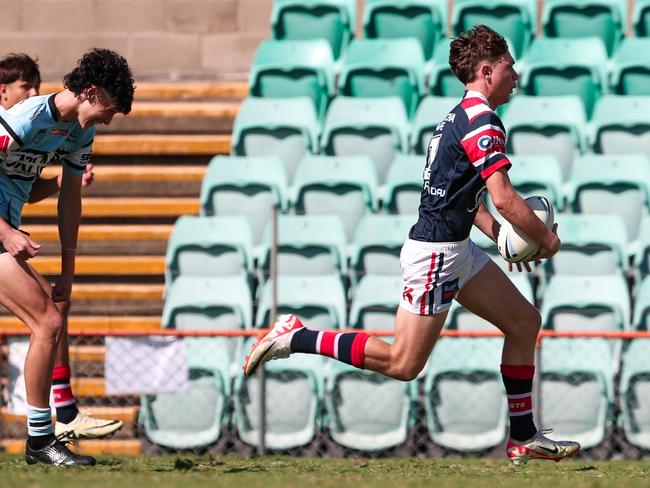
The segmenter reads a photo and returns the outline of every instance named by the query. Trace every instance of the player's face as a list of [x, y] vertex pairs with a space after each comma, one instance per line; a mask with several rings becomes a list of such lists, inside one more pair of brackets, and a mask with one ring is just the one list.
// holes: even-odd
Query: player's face
[[33, 81], [28, 81], [21, 79], [19, 79], [11, 83], [5, 84], [0, 84], [0, 105], [6, 110], [10, 108], [14, 105], [28, 98], [39, 94], [40, 83]]
[[490, 100], [494, 103], [495, 107], [507, 103], [516, 86], [516, 82], [520, 78], [514, 68], [515, 61], [509, 51], [492, 65], [491, 79], [492, 79]]
[[114, 102], [106, 91], [100, 87], [91, 87], [86, 90], [86, 99], [79, 108], [79, 112], [78, 121], [82, 128], [86, 129], [96, 124], [110, 124], [113, 117], [118, 111]]

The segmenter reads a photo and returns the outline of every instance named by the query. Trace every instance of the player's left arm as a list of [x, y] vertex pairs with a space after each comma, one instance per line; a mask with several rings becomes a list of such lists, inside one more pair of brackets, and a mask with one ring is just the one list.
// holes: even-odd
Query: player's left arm
[[[55, 194], [60, 191], [62, 185], [63, 173], [54, 178], [45, 179], [40, 177], [36, 179], [33, 185], [29, 196], [28, 203], [35, 203]], [[90, 186], [94, 180], [93, 166], [92, 163], [88, 163], [84, 168], [81, 186], [84, 187]]]

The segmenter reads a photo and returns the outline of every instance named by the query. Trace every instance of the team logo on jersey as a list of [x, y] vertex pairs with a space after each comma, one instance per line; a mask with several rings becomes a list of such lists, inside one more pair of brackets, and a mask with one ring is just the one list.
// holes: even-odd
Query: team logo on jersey
[[480, 150], [485, 151], [489, 150], [492, 147], [493, 143], [493, 138], [490, 136], [487, 135], [480, 137], [477, 142], [477, 145]]

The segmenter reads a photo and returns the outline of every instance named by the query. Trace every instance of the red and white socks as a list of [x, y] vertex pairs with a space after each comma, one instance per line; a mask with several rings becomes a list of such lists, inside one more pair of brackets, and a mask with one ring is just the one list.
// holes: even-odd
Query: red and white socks
[[533, 420], [532, 397], [532, 388], [534, 373], [535, 369], [533, 365], [509, 365], [501, 364], [501, 370], [502, 378], [507, 393], [510, 423], [510, 437], [514, 440], [522, 442], [531, 438], [536, 434], [537, 430]]
[[361, 369], [364, 367], [365, 359], [365, 346], [369, 336], [363, 332], [353, 333], [341, 333], [329, 331], [321, 331], [304, 328], [294, 333], [291, 342], [290, 348], [292, 352], [317, 354], [333, 358]]
[[75, 398], [72, 392], [70, 382], [71, 372], [69, 364], [64, 364], [55, 366], [53, 372], [52, 390], [54, 405], [56, 409], [57, 421], [65, 423], [71, 422], [77, 416], [78, 412]]

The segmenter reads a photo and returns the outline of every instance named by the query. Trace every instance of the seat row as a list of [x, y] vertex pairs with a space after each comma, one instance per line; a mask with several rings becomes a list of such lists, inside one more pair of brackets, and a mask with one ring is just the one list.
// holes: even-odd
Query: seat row
[[[455, 97], [462, 95], [464, 88], [451, 71], [449, 64], [450, 38], [438, 42], [431, 61], [426, 63], [420, 46], [414, 38], [397, 39], [360, 39], [352, 42], [340, 66], [336, 64], [327, 44], [324, 40], [304, 41], [284, 41], [268, 40], [260, 43], [252, 63], [249, 81], [251, 95], [269, 98], [303, 96], [311, 99], [320, 118], [324, 117], [329, 101], [336, 95], [363, 97], [378, 97], [395, 96], [401, 100], [408, 116], [412, 117], [421, 98], [427, 95]], [[537, 38], [523, 58], [517, 60], [516, 68], [520, 76], [519, 84], [523, 94], [537, 96], [574, 95], [582, 99], [588, 118], [592, 116], [595, 104], [603, 94], [611, 93], [621, 95], [650, 95], [648, 60], [650, 38], [629, 38], [623, 41], [610, 61], [600, 38], [566, 39]]]
[[[498, 446], [506, 440], [507, 404], [499, 369], [503, 339], [499, 338], [441, 338], [436, 346], [419, 379], [405, 383], [314, 355], [295, 355], [286, 360], [269, 362], [266, 368], [266, 447], [275, 450], [287, 450], [309, 445], [324, 428], [336, 444], [354, 450], [378, 452], [408, 443], [411, 430], [418, 421], [425, 427], [429, 441], [450, 451], [475, 452]], [[577, 440], [587, 450], [607, 442], [616, 425], [623, 432], [627, 442], [646, 450], [650, 449], [650, 426], [646, 414], [650, 408], [648, 355], [650, 351], [650, 339], [636, 339], [627, 343], [622, 357], [620, 381], [616, 382], [607, 339], [547, 339], [542, 342], [539, 370], [541, 374], [541, 412], [537, 419], [539, 427], [553, 427], [555, 436]], [[174, 449], [198, 448], [214, 444], [233, 426], [240, 441], [252, 446], [257, 445], [259, 424], [258, 378], [245, 376], [219, 361], [233, 348], [228, 345], [242, 340], [234, 338], [185, 338], [190, 380], [186, 392], [142, 396], [141, 420], [146, 435], [152, 442]], [[620, 413], [615, 414], [615, 401], [620, 405]], [[239, 349], [247, 350], [248, 343]]]
[[[335, 156], [369, 156], [375, 166], [379, 183], [383, 184], [389, 176], [390, 166], [398, 154], [410, 154], [425, 155], [431, 134], [436, 126], [457, 103], [458, 99], [442, 97], [426, 97], [420, 102], [413, 121], [409, 122], [399, 101], [393, 97], [375, 99], [369, 98], [337, 97], [330, 104], [324, 123], [320, 124], [311, 105], [305, 98], [267, 99], [250, 97], [243, 101], [235, 121], [232, 138], [232, 154], [239, 156], [277, 156], [283, 161], [289, 182], [293, 182], [298, 164], [306, 154], [321, 154]], [[650, 97], [628, 97], [609, 95], [598, 101], [594, 118], [588, 124], [581, 101], [575, 97], [539, 97], [517, 96], [506, 107], [502, 119], [507, 131], [507, 153], [517, 155], [552, 155], [560, 162], [560, 178], [565, 181], [570, 178], [574, 161], [582, 154], [590, 153], [612, 155], [643, 154], [649, 157]]]
[[[526, 52], [537, 30], [537, 0], [498, 0], [487, 3], [479, 0], [455, 0], [451, 9], [450, 23], [448, 27], [448, 1], [441, 0], [368, 0], [363, 11], [363, 27], [366, 38], [415, 37], [422, 47], [425, 58], [431, 59], [434, 47], [450, 32], [453, 36], [478, 24], [487, 24], [511, 40], [516, 55], [520, 57]], [[597, 36], [605, 46], [609, 55], [613, 53], [627, 30], [629, 15], [635, 36], [647, 36], [650, 32], [650, 0], [637, 0], [629, 13], [627, 0], [545, 0], [540, 19], [543, 36], [569, 38]], [[356, 2], [352, 0], [279, 0], [274, 3], [270, 24], [274, 39], [323, 39], [327, 41], [336, 59], [344, 55], [356, 29]]]

